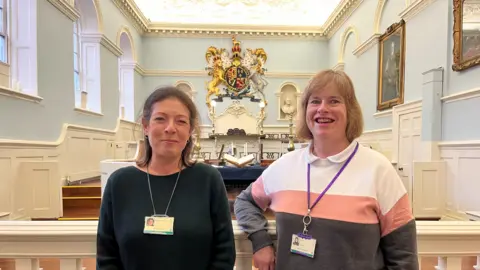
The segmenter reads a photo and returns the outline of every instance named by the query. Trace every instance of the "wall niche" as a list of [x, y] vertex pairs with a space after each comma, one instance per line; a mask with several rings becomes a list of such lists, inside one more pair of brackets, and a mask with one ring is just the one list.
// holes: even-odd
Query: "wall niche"
[[291, 82], [284, 82], [280, 87], [276, 94], [278, 99], [277, 103], [278, 113], [278, 120], [287, 121], [289, 120], [289, 115], [295, 116], [298, 110], [300, 97], [301, 94], [297, 85]]

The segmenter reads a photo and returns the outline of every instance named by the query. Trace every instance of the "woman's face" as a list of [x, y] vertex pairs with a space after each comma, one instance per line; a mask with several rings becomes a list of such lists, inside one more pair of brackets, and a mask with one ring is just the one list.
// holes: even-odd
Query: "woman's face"
[[152, 107], [152, 113], [149, 121], [143, 124], [145, 133], [148, 137], [152, 149], [153, 154], [160, 157], [179, 158], [191, 134], [190, 113], [187, 107], [182, 102], [175, 98], [169, 98], [156, 103]]
[[317, 89], [313, 92], [308, 101], [306, 111], [306, 122], [309, 129], [315, 139], [346, 139], [347, 115], [345, 101], [334, 83], [329, 83], [322, 89]]

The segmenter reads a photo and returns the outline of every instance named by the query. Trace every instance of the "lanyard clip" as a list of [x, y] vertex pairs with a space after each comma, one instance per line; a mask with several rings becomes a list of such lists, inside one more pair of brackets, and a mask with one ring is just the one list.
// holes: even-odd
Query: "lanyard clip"
[[307, 213], [303, 218], [303, 222], [304, 226], [303, 233], [304, 234], [306, 235], [308, 231], [307, 229], [309, 224], [311, 223], [312, 219], [310, 215], [310, 211], [312, 210], [308, 209]]

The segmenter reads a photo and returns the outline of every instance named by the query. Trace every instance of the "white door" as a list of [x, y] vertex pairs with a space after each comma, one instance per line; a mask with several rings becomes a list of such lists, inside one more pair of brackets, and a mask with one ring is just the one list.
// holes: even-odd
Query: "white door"
[[421, 148], [421, 124], [422, 120], [421, 115], [421, 110], [399, 115], [398, 140], [399, 143], [398, 148], [398, 162], [397, 167], [400, 177], [401, 177], [406, 189], [412, 206], [414, 199], [412, 177], [413, 179], [412, 166], [412, 162], [415, 160], [419, 160]]

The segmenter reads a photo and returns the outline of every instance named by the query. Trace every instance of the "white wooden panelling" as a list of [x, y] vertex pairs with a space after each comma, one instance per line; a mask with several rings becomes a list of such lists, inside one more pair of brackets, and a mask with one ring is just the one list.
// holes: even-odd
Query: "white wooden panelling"
[[[61, 188], [58, 182], [60, 176], [58, 172], [59, 166], [58, 161], [32, 161], [28, 162], [21, 162], [19, 168], [20, 174], [17, 182], [22, 184], [17, 186], [19, 191], [15, 192], [14, 196], [17, 195], [21, 196], [21, 203], [26, 207], [26, 215], [31, 218], [59, 218], [60, 208]], [[19, 203], [19, 200], [14, 201]]]
[[421, 162], [417, 162], [413, 161], [413, 168], [413, 213], [416, 218], [441, 218], [445, 213], [445, 161]]
[[477, 169], [480, 168], [480, 141], [465, 141], [463, 142], [443, 142], [439, 144], [441, 160], [446, 161], [446, 204], [447, 214], [453, 216], [450, 218], [463, 219], [467, 218], [465, 211], [480, 211], [480, 176]]
[[[122, 120], [118, 120], [115, 130], [108, 130], [65, 124], [58, 139], [54, 142], [40, 141], [0, 140], [0, 170], [2, 174], [0, 178], [0, 212], [9, 212], [12, 220], [29, 218], [29, 212], [41, 213], [40, 209], [60, 209], [61, 207], [52, 203], [50, 207], [36, 207], [40, 205], [46, 205], [47, 200], [45, 196], [51, 196], [61, 202], [60, 186], [68, 181], [73, 181], [87, 178], [100, 176], [100, 161], [106, 159], [124, 159], [134, 157], [136, 149], [136, 141], [143, 138], [142, 132], [138, 125], [132, 122]], [[32, 180], [44, 181], [45, 183], [56, 182], [58, 190], [53, 190], [55, 185], [44, 190], [36, 189], [26, 189], [33, 184]], [[48, 176], [41, 177], [32, 172], [47, 166], [47, 162], [58, 163], [57, 169], [53, 167], [43, 172], [48, 172]], [[42, 198], [37, 206], [28, 204], [32, 191]], [[40, 162], [38, 168], [34, 166], [27, 169], [22, 169], [23, 163]], [[51, 217], [59, 217], [60, 213]]]
[[375, 130], [365, 131], [362, 135], [358, 140], [362, 145], [369, 146], [373, 149], [381, 153], [386, 156], [390, 160], [392, 160], [392, 128], [386, 128], [384, 129], [379, 129]]

